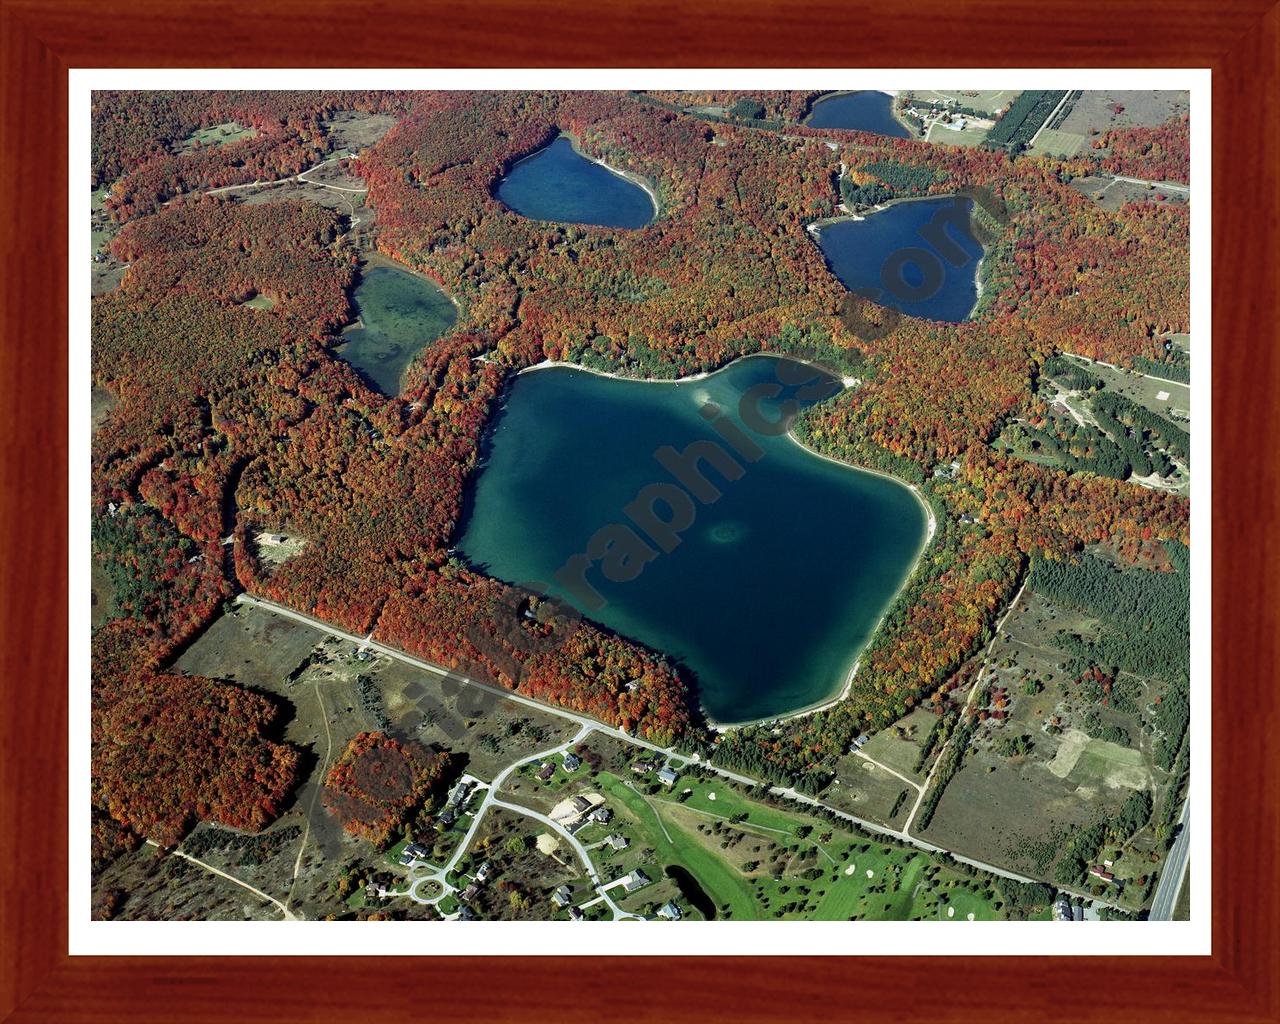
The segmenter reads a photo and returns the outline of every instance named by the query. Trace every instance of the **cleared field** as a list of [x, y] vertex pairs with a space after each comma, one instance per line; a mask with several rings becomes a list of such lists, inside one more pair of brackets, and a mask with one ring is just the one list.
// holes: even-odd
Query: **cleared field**
[[1071, 111], [1058, 127], [1060, 131], [1088, 138], [1116, 127], [1145, 126], [1156, 126], [1174, 116], [1189, 112], [1189, 94], [1184, 91], [1153, 91], [1096, 90], [1083, 92], [1073, 105]]
[[989, 130], [982, 127], [968, 126], [963, 130], [957, 130], [938, 123], [932, 123], [925, 140], [933, 143], [966, 147], [975, 147], [982, 143], [987, 137]]
[[1066, 131], [1059, 129], [1044, 129], [1029, 150], [1031, 154], [1062, 158], [1068, 158], [1075, 155], [1087, 146], [1088, 138], [1082, 134]]
[[835, 779], [823, 795], [824, 801], [857, 817], [896, 827], [902, 824], [918, 791], [889, 772], [862, 758], [847, 754], [837, 762]]
[[1096, 202], [1105, 209], [1113, 211], [1128, 203], [1141, 202], [1151, 202], [1160, 205], [1184, 205], [1190, 200], [1186, 192], [1125, 182], [1107, 176], [1089, 175], [1073, 179], [1069, 184]]
[[218, 618], [196, 642], [179, 657], [174, 667], [183, 673], [233, 681], [252, 687], [284, 695], [289, 692], [289, 677], [311, 654], [323, 637], [315, 630], [262, 609], [238, 606], [235, 610]]
[[1170, 417], [1178, 421], [1189, 421], [1191, 416], [1191, 389], [1189, 385], [1172, 381], [1162, 380], [1132, 371], [1119, 369], [1099, 363], [1093, 363], [1079, 357], [1069, 356], [1090, 372], [1103, 380], [1108, 390], [1112, 390], [1160, 415]]
[[380, 141], [397, 122], [397, 118], [390, 115], [348, 110], [334, 112], [333, 116], [323, 123], [323, 128], [329, 136], [335, 149], [358, 152]]
[[[1005, 693], [1004, 720], [992, 717], [978, 724], [961, 769], [947, 787], [923, 837], [947, 848], [1052, 881], [1054, 864], [1068, 837], [1105, 815], [1115, 815], [1134, 790], [1149, 790], [1156, 799], [1168, 782], [1167, 774], [1154, 765], [1152, 713], [1155, 701], [1166, 691], [1163, 683], [1122, 673], [1106, 703], [1090, 698], [1079, 683], [1063, 670], [1070, 656], [1055, 646], [1058, 631], [1089, 636], [1097, 629], [1095, 620], [1056, 605], [1029, 588], [1015, 612], [1006, 620], [987, 661], [988, 682]], [[1125, 847], [1136, 877], [1150, 870], [1148, 860], [1154, 848], [1148, 826]], [[1023, 753], [1012, 753], [1008, 741], [1024, 736]], [[1140, 901], [1140, 887], [1129, 894]]]
[[224, 145], [254, 137], [259, 133], [252, 126], [243, 126], [233, 120], [199, 129], [179, 144], [177, 150], [179, 154], [191, 151], [200, 147]]
[[923, 782], [923, 773], [916, 770], [923, 747], [938, 722], [937, 716], [925, 708], [918, 708], [892, 726], [873, 735], [861, 749], [866, 755], [917, 782]]
[[950, 91], [912, 90], [910, 94], [920, 102], [943, 104], [953, 100], [960, 106], [995, 114], [1011, 103], [1019, 94], [1020, 90], [958, 90]]

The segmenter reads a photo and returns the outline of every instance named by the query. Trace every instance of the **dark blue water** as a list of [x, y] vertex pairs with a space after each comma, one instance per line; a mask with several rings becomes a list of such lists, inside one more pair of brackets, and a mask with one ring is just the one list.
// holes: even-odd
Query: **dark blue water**
[[913, 134], [892, 115], [893, 98], [886, 93], [874, 91], [863, 91], [829, 97], [818, 101], [805, 123], [810, 127], [861, 130], [898, 138], [911, 138]]
[[971, 229], [972, 200], [960, 196], [901, 202], [867, 215], [864, 220], [840, 220], [821, 227], [817, 238], [830, 268], [850, 291], [862, 293], [875, 302], [913, 316], [956, 323], [969, 318], [977, 299], [977, 269], [984, 251]]
[[[761, 414], [775, 420], [779, 402], [795, 397], [803, 405], [840, 389], [840, 382], [793, 361], [761, 356], [739, 361], [706, 378], [677, 384], [613, 380], [570, 368], [543, 369], [518, 376], [493, 427], [491, 454], [474, 484], [472, 510], [458, 545], [473, 562], [499, 578], [518, 584], [540, 583], [599, 623], [684, 662], [709, 715], [716, 721], [736, 722], [784, 714], [818, 702], [840, 692], [852, 663], [913, 563], [924, 536], [925, 518], [920, 504], [905, 485], [814, 456], [783, 433], [770, 434], [743, 418], [742, 396], [759, 392]], [[717, 442], [743, 470], [733, 481], [700, 462], [719, 498], [694, 503], [671, 551], [663, 552], [624, 509], [650, 484], [676, 485], [687, 496], [693, 489], [655, 456], [666, 445], [680, 452], [699, 440]], [[652, 556], [632, 580], [608, 579], [598, 558], [580, 576], [602, 597], [602, 607], [561, 569], [610, 523], [631, 531]], [[711, 401], [760, 448], [755, 462], [733, 452], [700, 411]], [[669, 520], [670, 508], [658, 502], [655, 514]]]
[[578, 154], [569, 139], [560, 137], [547, 147], [515, 165], [499, 185], [496, 196], [508, 207], [526, 217], [539, 220], [587, 224], [619, 228], [639, 228], [650, 222], [655, 214], [654, 206], [647, 192], [634, 183]]

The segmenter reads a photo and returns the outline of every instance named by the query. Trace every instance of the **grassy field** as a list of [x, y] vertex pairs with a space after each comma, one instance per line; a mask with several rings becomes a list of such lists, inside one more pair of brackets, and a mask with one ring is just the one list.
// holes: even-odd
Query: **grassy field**
[[1050, 156], [1065, 159], [1075, 155], [1088, 146], [1088, 138], [1082, 134], [1055, 129], [1046, 128], [1038, 136], [1034, 145], [1027, 151], [1034, 155]]
[[1191, 413], [1191, 390], [1189, 385], [1159, 380], [1137, 373], [1113, 368], [1077, 358], [1077, 362], [1091, 373], [1102, 379], [1108, 389], [1122, 395], [1160, 415], [1172, 418], [1178, 421], [1189, 421]]
[[990, 129], [969, 125], [963, 130], [959, 130], [935, 123], [930, 126], [926, 140], [931, 143], [967, 147], [974, 147], [980, 145], [987, 137]]
[[602, 789], [612, 805], [620, 806], [660, 864], [679, 863], [692, 873], [723, 916], [735, 919], [879, 920], [930, 919], [999, 919], [999, 896], [981, 883], [934, 862], [928, 854], [878, 843], [811, 818], [754, 801], [719, 779], [682, 778], [671, 792], [646, 796], [622, 779], [601, 776]]
[[177, 149], [179, 153], [189, 152], [200, 146], [220, 146], [255, 137], [258, 133], [252, 126], [246, 127], [233, 120], [199, 129], [182, 142]]

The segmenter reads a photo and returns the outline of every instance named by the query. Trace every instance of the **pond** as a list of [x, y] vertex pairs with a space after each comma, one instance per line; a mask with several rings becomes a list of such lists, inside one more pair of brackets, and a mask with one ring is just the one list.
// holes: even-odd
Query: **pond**
[[893, 97], [886, 93], [875, 91], [862, 91], [835, 94], [817, 101], [805, 123], [808, 127], [860, 130], [898, 138], [913, 138], [913, 134], [892, 113]]
[[531, 219], [633, 229], [646, 226], [656, 215], [655, 202], [644, 188], [606, 166], [582, 156], [567, 137], [561, 136], [545, 148], [515, 164], [497, 188], [497, 197], [510, 209]]
[[860, 293], [880, 304], [911, 315], [940, 321], [959, 322], [969, 318], [978, 299], [978, 268], [984, 252], [971, 227], [973, 201], [965, 197], [946, 197], [895, 202], [860, 219], [846, 218], [827, 222], [816, 228], [818, 243], [831, 270], [850, 291]]
[[858, 654], [913, 565], [925, 537], [925, 513], [911, 490], [895, 480], [815, 456], [773, 424], [787, 401], [802, 407], [841, 390], [840, 380], [792, 360], [753, 355], [708, 376], [674, 383], [619, 380], [564, 366], [518, 374], [485, 439], [487, 458], [472, 483], [458, 547], [479, 568], [511, 583], [543, 586], [604, 627], [668, 655], [686, 669], [707, 715], [716, 722], [733, 723], [777, 716], [821, 702], [840, 693]]
[[353, 303], [359, 318], [357, 326], [347, 330], [335, 350], [337, 355], [356, 369], [364, 379], [384, 395], [392, 396], [400, 392], [403, 373], [418, 353], [452, 326], [456, 318], [456, 309], [446, 294], [432, 282], [409, 271], [374, 262], [363, 270], [353, 296]]
[[708, 921], [716, 920], [717, 912], [715, 904], [705, 892], [696, 878], [686, 869], [678, 864], [665, 867], [665, 874], [676, 882], [682, 897], [686, 900]]

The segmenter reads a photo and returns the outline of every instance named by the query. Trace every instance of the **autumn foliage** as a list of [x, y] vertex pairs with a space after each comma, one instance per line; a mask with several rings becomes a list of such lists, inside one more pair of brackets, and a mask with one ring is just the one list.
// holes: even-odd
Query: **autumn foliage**
[[[1098, 169], [1090, 157], [1065, 163], [801, 125], [779, 132], [690, 116], [674, 108], [733, 99], [722, 95], [593, 93], [446, 93], [105, 95], [95, 100], [94, 172], [123, 228], [112, 249], [129, 267], [120, 288], [93, 301], [93, 380], [117, 401], [92, 442], [97, 557], [130, 584], [123, 616], [95, 636], [95, 795], [106, 849], [116, 842], [110, 823], [169, 840], [202, 816], [253, 829], [267, 820], [291, 785], [297, 754], [270, 738], [273, 709], [263, 698], [226, 684], [171, 675], [164, 667], [240, 587], [449, 667], [601, 719], [663, 744], [700, 735], [690, 681], [659, 654], [585, 622], [532, 624], [520, 617], [521, 593], [466, 566], [451, 552], [485, 431], [512, 372], [551, 357], [638, 375], [676, 375], [712, 369], [747, 351], [796, 352], [857, 373], [862, 384], [807, 412], [796, 433], [818, 451], [920, 481], [939, 522], [938, 534], [866, 652], [848, 700], [823, 714], [725, 739], [793, 775], [816, 771], [868, 725], [883, 725], [937, 693], [982, 643], [1032, 557], [1056, 557], [1101, 542], [1129, 561], [1147, 558], [1161, 539], [1187, 539], [1188, 502], [1122, 482], [1003, 458], [990, 447], [1006, 421], [1030, 408], [1037, 365], [1063, 350], [1124, 364], [1161, 354], [1160, 333], [1188, 329], [1188, 209], [1137, 202], [1109, 212], [1070, 186], [1072, 176]], [[193, 192], [297, 171], [329, 153], [323, 119], [338, 108], [394, 112], [400, 123], [353, 165], [368, 184], [381, 251], [440, 282], [465, 311], [454, 330], [423, 348], [397, 396], [381, 396], [334, 354], [359, 263], [338, 213], [297, 202], [243, 203]], [[986, 190], [984, 293], [974, 320], [950, 325], [905, 316], [859, 326], [805, 226], [836, 212], [842, 163], [855, 181], [910, 195]], [[654, 223], [633, 231], [525, 220], [499, 203], [494, 187], [507, 168], [563, 132], [585, 152], [652, 183], [662, 208]], [[330, 771], [332, 806], [373, 842], [384, 842], [445, 770], [431, 755], [366, 735]], [[1177, 177], [1186, 127], [1110, 132], [1102, 165], [1116, 172]], [[262, 561], [250, 538], [260, 528], [305, 537], [302, 553], [280, 565]], [[194, 129], [231, 120], [256, 129], [255, 137], [203, 150], [179, 145]], [[769, 117], [800, 117], [811, 93], [760, 94]], [[401, 776], [411, 781], [405, 798], [361, 787]], [[933, 465], [959, 461], [955, 479], [933, 480]], [[270, 310], [244, 306], [255, 294], [272, 299]]]
[[340, 820], [345, 830], [370, 841], [380, 848], [385, 848], [404, 825], [447, 782], [450, 759], [448, 753], [429, 751], [415, 743], [398, 741], [379, 732], [362, 732], [355, 736], [329, 770], [325, 778], [322, 796], [326, 810]]

